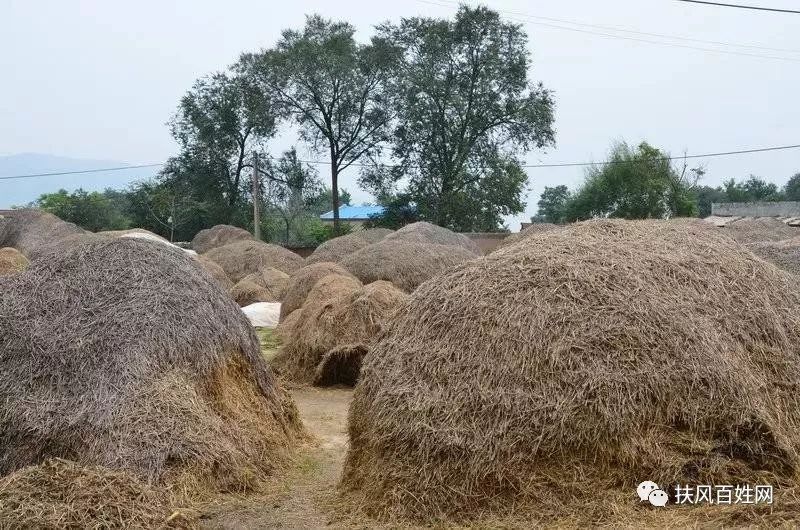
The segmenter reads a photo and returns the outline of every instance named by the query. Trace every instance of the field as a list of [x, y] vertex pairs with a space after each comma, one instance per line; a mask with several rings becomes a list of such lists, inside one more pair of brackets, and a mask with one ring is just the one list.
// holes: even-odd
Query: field
[[[796, 232], [779, 221], [761, 221], [723, 228], [695, 220], [649, 221], [601, 220], [525, 231], [483, 256], [465, 236], [426, 223], [332, 239], [306, 260], [231, 227], [216, 227], [202, 233], [199, 255], [141, 231], [91, 234], [42, 212], [23, 209], [16, 219], [0, 219], [0, 245], [7, 263], [0, 287], [0, 528], [285, 528], [792, 527], [800, 523], [800, 281], [793, 272]], [[716, 497], [698, 497], [705, 487]]]

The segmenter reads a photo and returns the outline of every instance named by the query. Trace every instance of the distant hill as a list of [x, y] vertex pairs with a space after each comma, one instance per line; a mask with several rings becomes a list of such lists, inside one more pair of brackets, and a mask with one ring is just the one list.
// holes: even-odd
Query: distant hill
[[[14, 205], [25, 205], [37, 199], [41, 194], [55, 192], [62, 188], [71, 191], [82, 188], [88, 191], [101, 191], [107, 188], [124, 188], [136, 181], [145, 180], [154, 176], [158, 169], [157, 167], [116, 171], [110, 171], [73, 175], [66, 175], [6, 180], [0, 180], [0, 209], [9, 208]], [[24, 153], [0, 157], [0, 177], [4, 176], [99, 169], [129, 165], [119, 161], [70, 158], [45, 154]]]

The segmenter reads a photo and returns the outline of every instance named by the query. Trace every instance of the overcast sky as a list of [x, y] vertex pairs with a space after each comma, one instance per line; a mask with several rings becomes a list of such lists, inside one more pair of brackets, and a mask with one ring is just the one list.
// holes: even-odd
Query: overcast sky
[[[683, 3], [672, 0], [491, 0], [484, 3], [526, 26], [532, 54], [531, 78], [555, 91], [557, 148], [527, 154], [528, 163], [591, 161], [604, 159], [612, 140], [647, 141], [674, 154], [712, 152], [800, 143], [800, 15], [769, 13]], [[228, 66], [244, 51], [272, 46], [283, 28], [302, 26], [305, 14], [315, 12], [354, 23], [358, 39], [367, 40], [375, 23], [417, 15], [450, 17], [457, 7], [451, 0], [378, 2], [296, 0], [289, 2], [194, 0], [142, 0], [126, 2], [51, 0], [0, 0], [0, 154], [30, 152], [135, 163], [160, 162], [177, 151], [165, 125], [181, 96], [196, 78]], [[714, 185], [729, 177], [743, 178], [752, 173], [782, 184], [800, 168], [800, 150], [708, 159], [706, 183]], [[538, 195], [545, 185], [578, 185], [583, 175], [582, 168], [530, 169], [531, 190], [526, 218], [535, 212]], [[663, 38], [532, 18], [541, 17], [634, 31], [753, 46], [749, 48]], [[751, 5], [798, 8], [796, 0], [740, 0]], [[356, 190], [353, 173], [344, 180], [358, 202], [370, 199]], [[291, 145], [296, 139], [287, 134], [275, 142], [276, 150]], [[47, 192], [55, 183], [42, 181], [42, 189]], [[663, 42], [668, 46], [617, 37]], [[690, 47], [720, 50], [728, 53], [701, 51]], [[617, 35], [614, 39], [585, 31]], [[753, 57], [736, 53], [784, 58]]]

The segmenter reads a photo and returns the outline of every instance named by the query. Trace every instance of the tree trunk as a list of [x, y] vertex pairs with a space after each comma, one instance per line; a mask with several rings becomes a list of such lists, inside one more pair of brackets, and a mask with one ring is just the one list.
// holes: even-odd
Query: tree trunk
[[339, 167], [334, 145], [330, 145], [331, 161], [331, 186], [334, 227], [334, 236], [338, 236], [340, 233], [339, 206], [339, 200], [338, 179]]

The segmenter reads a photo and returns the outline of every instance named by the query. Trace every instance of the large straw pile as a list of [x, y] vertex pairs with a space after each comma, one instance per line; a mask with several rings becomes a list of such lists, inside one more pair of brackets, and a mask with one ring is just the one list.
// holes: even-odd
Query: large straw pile
[[300, 430], [294, 406], [276, 383], [270, 369], [261, 356], [258, 339], [244, 315], [229, 296], [182, 251], [139, 239], [99, 239], [60, 253], [43, 256], [22, 273], [0, 280], [0, 465], [0, 475], [55, 457], [66, 458], [82, 464], [125, 469], [150, 482], [178, 483], [189, 492], [211, 489], [245, 490], [257, 484], [253, 481], [282, 461]]
[[336, 264], [331, 262], [320, 262], [311, 264], [297, 270], [290, 276], [283, 299], [280, 316], [282, 321], [288, 315], [302, 306], [311, 290], [318, 281], [325, 276], [337, 274], [354, 278], [347, 270]]
[[304, 265], [304, 260], [297, 254], [283, 247], [258, 241], [238, 241], [220, 247], [214, 248], [204, 255], [221, 266], [231, 280], [236, 284], [249, 274], [255, 273], [266, 267], [271, 267], [290, 274]]
[[41, 210], [33, 209], [21, 209], [12, 212], [0, 220], [0, 247], [14, 247], [32, 261], [41, 255], [53, 251], [68, 249], [81, 243], [95, 238], [94, 234], [85, 231], [72, 223], [68, 223], [51, 214]]
[[376, 229], [359, 230], [349, 234], [328, 240], [319, 245], [311, 255], [306, 258], [306, 263], [311, 264], [325, 262], [338, 262], [355, 252], [371, 244], [376, 243], [394, 231], [383, 228], [374, 228]]
[[231, 295], [238, 304], [243, 307], [254, 303], [263, 302], [280, 302], [283, 298], [286, 287], [289, 281], [289, 275], [281, 271], [271, 267], [266, 267], [257, 272], [247, 275], [231, 289]]
[[534, 223], [519, 232], [510, 234], [493, 250], [495, 251], [515, 243], [525, 238], [545, 232], [547, 232], [558, 229], [560, 226], [552, 223]]
[[29, 260], [24, 255], [14, 248], [10, 247], [0, 248], [0, 276], [6, 276], [23, 271], [29, 264]]
[[766, 217], [760, 217], [758, 218], [744, 218], [727, 223], [721, 230], [728, 235], [737, 241], [745, 244], [772, 241], [778, 241], [788, 239], [798, 234], [798, 229], [790, 226], [776, 218]]
[[754, 243], [747, 245], [754, 253], [766, 260], [792, 273], [800, 275], [800, 235], [790, 239], [779, 241], [773, 241]]
[[477, 255], [481, 254], [480, 248], [476, 243], [466, 236], [451, 231], [445, 228], [426, 222], [417, 222], [408, 225], [385, 237], [385, 241], [398, 241], [422, 243], [428, 243], [459, 247]]
[[250, 241], [254, 240], [253, 234], [241, 228], [229, 225], [216, 225], [211, 228], [202, 230], [196, 234], [191, 243], [191, 248], [201, 254], [205, 253], [214, 248], [220, 247], [238, 241]]
[[0, 528], [73, 529], [96, 528], [192, 528], [196, 526], [193, 514], [171, 509], [166, 493], [143, 482], [129, 472], [112, 470], [97, 466], [82, 467], [71, 461], [60, 459], [51, 459], [39, 465], [26, 467], [0, 479]]
[[558, 504], [562, 514], [615, 508], [592, 503], [606, 491], [614, 491], [633, 502], [636, 485], [646, 479], [660, 484], [791, 484], [800, 469], [800, 280], [755, 256], [719, 232], [692, 223], [597, 221], [575, 225], [527, 239], [484, 258], [469, 262], [414, 291], [365, 360], [349, 418], [350, 447], [341, 485], [372, 515], [420, 518], [469, 518], [488, 513], [505, 514], [533, 507], [536, 518]]
[[364, 248], [341, 261], [342, 266], [366, 284], [381, 280], [389, 281], [397, 287], [407, 292], [411, 292], [418, 286], [440, 272], [477, 257], [474, 253], [459, 246], [453, 246], [392, 239], [386, 238], [382, 241]]
[[387, 282], [378, 282], [362, 287], [358, 281], [350, 277], [333, 274], [319, 280], [309, 294], [296, 321], [286, 335], [280, 352], [274, 361], [282, 376], [292, 380], [320, 384], [354, 384], [360, 367], [361, 359], [368, 351], [372, 341], [407, 296]]
[[234, 285], [223, 269], [214, 261], [203, 255], [197, 255], [194, 259], [200, 264], [205, 271], [209, 273], [214, 280], [226, 291], [229, 291]]

